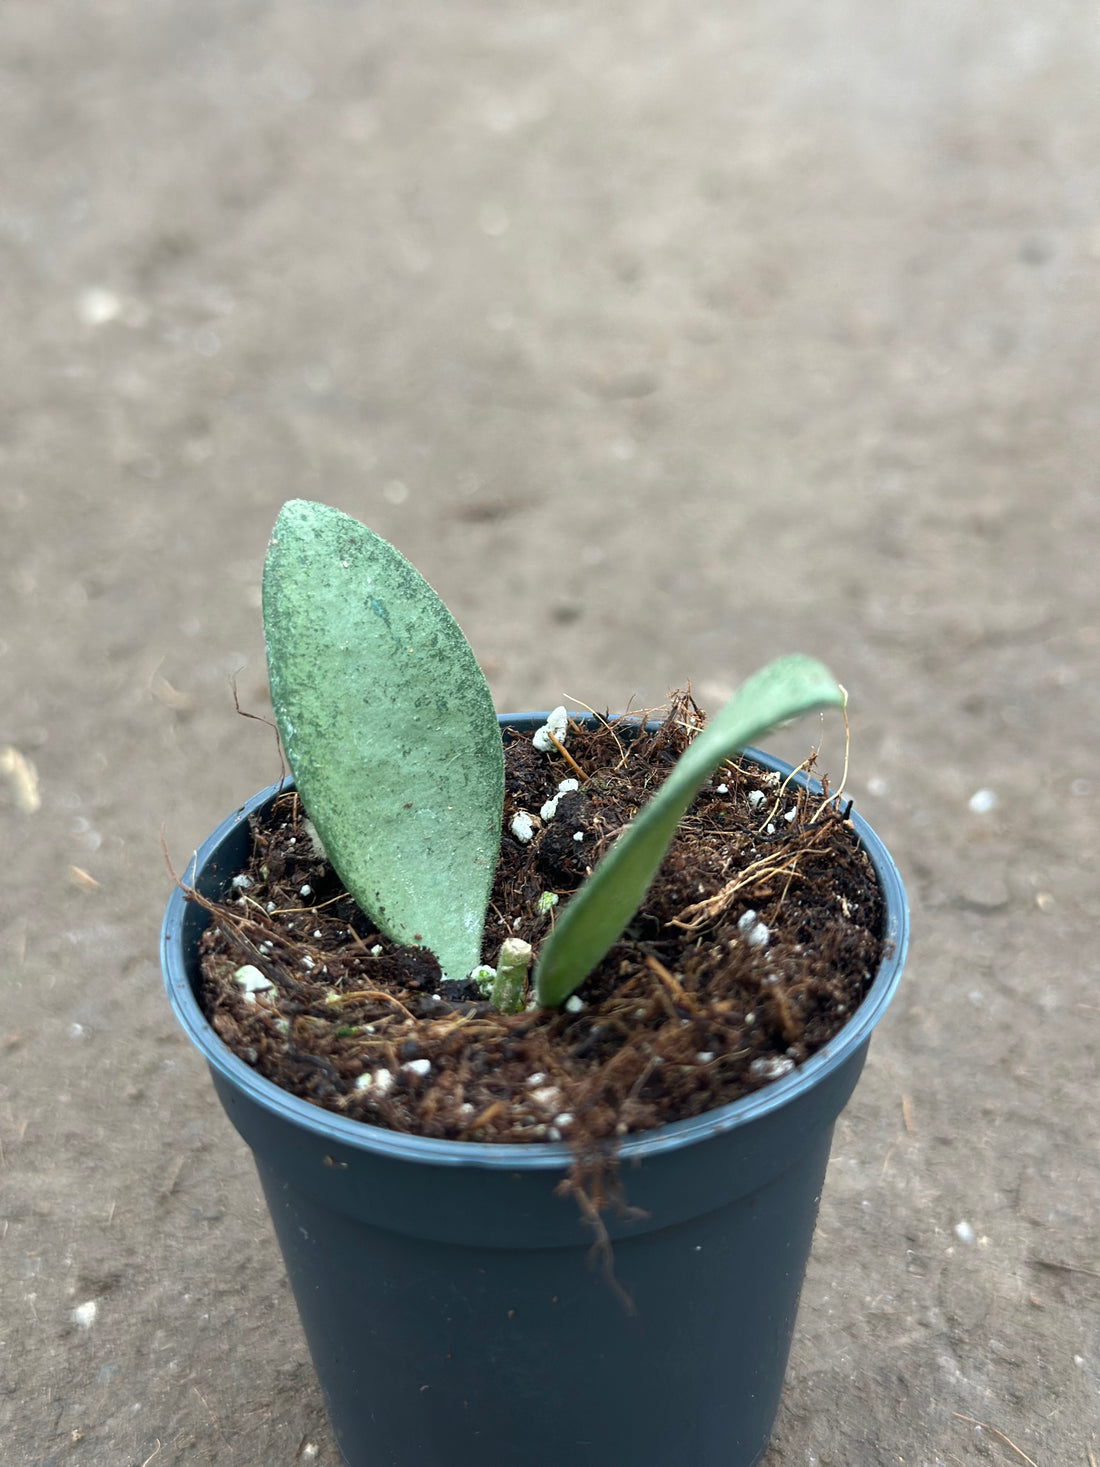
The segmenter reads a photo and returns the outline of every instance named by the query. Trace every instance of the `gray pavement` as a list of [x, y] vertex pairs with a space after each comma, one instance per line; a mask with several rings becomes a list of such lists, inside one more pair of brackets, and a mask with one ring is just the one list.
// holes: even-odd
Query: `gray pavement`
[[[499, 708], [654, 703], [688, 677], [706, 707], [772, 654], [796, 648], [825, 657], [852, 694], [853, 795], [903, 867], [914, 911], [911, 967], [838, 1134], [769, 1467], [1099, 1466], [1100, 1460], [1100, 1183], [1097, 1162], [1100, 402], [1100, 27], [1084, 0], [966, 0], [891, 7], [866, 0], [493, 4], [270, 0], [5, 0], [0, 24], [0, 724], [0, 1008], [0, 1456], [6, 1467], [338, 1463], [252, 1168], [161, 998], [155, 934], [169, 886], [160, 833], [177, 868], [224, 813], [279, 772], [269, 731], [235, 717], [229, 678], [249, 711], [265, 709], [257, 583], [268, 531], [284, 498], [319, 497], [365, 519], [409, 554], [454, 609], [487, 669]], [[843, 752], [835, 729], [822, 762], [836, 774]], [[801, 758], [806, 734], [774, 745]]]

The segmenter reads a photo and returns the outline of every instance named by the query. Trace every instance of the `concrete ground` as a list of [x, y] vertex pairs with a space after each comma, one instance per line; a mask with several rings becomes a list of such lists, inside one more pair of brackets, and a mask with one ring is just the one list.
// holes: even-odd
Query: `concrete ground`
[[[160, 833], [178, 869], [215, 822], [279, 771], [270, 732], [234, 716], [230, 675], [247, 710], [265, 709], [257, 581], [269, 529], [284, 498], [319, 497], [365, 519], [409, 554], [455, 610], [489, 673], [499, 708], [656, 700], [688, 677], [706, 706], [777, 651], [824, 656], [852, 693], [853, 793], [902, 866], [914, 908], [911, 966], [838, 1134], [769, 1467], [1100, 1463], [1100, 1183], [1097, 1163], [1100, 403], [1100, 30], [1086, 0], [730, 0], [499, 4], [489, 0], [5, 0], [0, 28], [0, 811], [6, 859], [0, 901], [0, 1436], [4, 1467], [336, 1466], [337, 1459], [251, 1165], [166, 1008], [157, 968], [157, 926], [169, 886]], [[834, 725], [823, 758], [836, 777], [843, 747]]]

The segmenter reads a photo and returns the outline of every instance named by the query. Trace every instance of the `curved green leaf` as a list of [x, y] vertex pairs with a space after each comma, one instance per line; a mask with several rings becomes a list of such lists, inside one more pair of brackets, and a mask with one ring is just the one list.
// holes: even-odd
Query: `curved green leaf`
[[263, 572], [263, 615], [272, 701], [282, 743], [300, 795], [337, 873], [361, 908], [394, 940], [428, 946], [451, 977], [463, 976], [479, 962], [482, 932], [499, 850], [503, 797], [503, 746], [489, 690], [465, 637], [436, 593], [393, 547], [351, 517], [318, 503], [292, 499], [278, 515]]
[[625, 829], [581, 888], [573, 895], [541, 949], [535, 972], [536, 1000], [542, 1006], [557, 1006], [575, 990], [622, 934], [639, 907], [674, 836], [678, 823], [706, 779], [718, 765], [780, 723], [827, 705], [843, 706], [844, 694], [825, 667], [809, 657], [794, 655], [776, 660], [746, 680], [731, 699], [689, 745], [658, 792]]

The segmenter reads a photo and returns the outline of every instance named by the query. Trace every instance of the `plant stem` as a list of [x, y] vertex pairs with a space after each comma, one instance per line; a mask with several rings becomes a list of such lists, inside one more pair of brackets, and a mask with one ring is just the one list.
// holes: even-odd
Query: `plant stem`
[[532, 960], [533, 951], [530, 944], [520, 939], [510, 938], [504, 940], [499, 954], [496, 977], [493, 983], [491, 994], [491, 1001], [496, 1010], [508, 1014], [520, 1012], [524, 1005], [527, 974]]

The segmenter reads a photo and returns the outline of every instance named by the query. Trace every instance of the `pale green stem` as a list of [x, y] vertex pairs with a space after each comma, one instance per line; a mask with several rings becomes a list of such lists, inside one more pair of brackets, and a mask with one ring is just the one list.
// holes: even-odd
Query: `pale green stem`
[[503, 942], [498, 959], [497, 971], [491, 994], [491, 1003], [501, 1013], [518, 1013], [524, 1006], [526, 981], [533, 955], [531, 945], [521, 939], [509, 938]]

